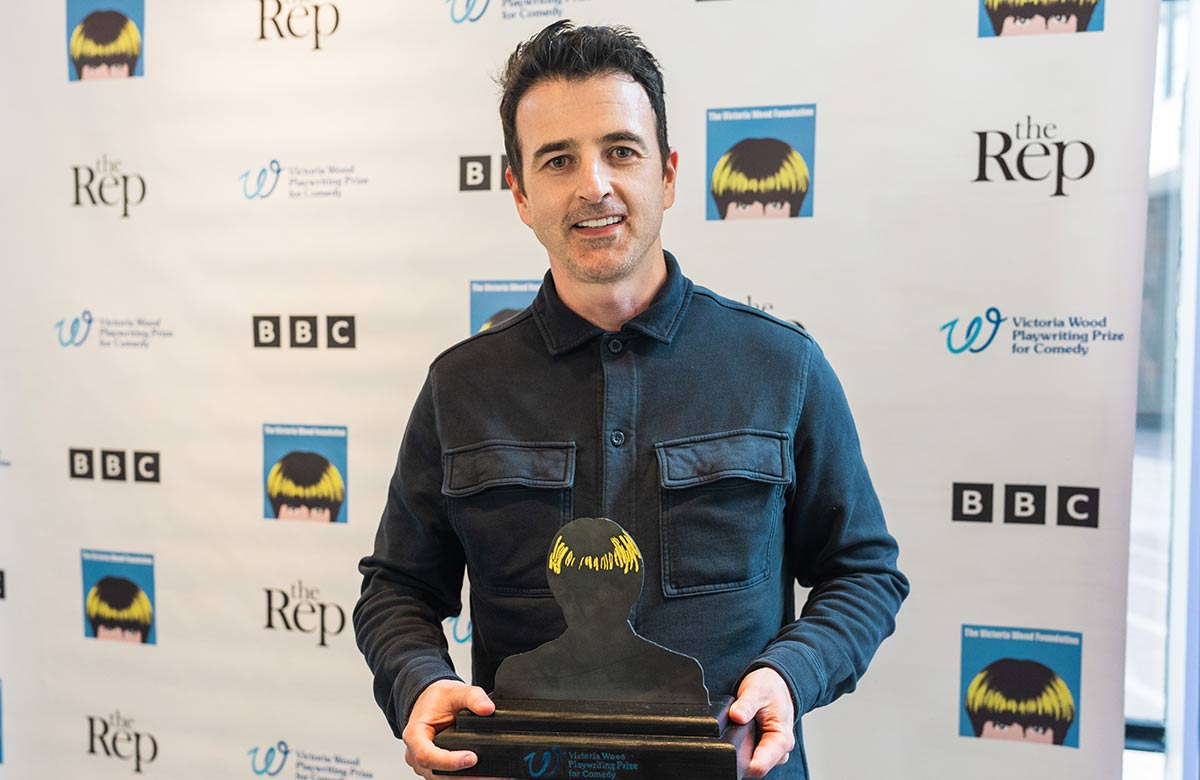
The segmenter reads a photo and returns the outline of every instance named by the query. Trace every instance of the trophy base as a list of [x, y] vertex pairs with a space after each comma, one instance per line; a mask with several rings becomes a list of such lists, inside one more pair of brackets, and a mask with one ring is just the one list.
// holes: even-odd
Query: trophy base
[[754, 748], [754, 724], [736, 725], [727, 718], [731, 697], [717, 697], [711, 706], [590, 702], [497, 700], [493, 716], [481, 717], [463, 710], [453, 725], [435, 736], [435, 744], [446, 750], [472, 750], [478, 757], [478, 764], [466, 770], [436, 774], [547, 780], [739, 780], [744, 773]]

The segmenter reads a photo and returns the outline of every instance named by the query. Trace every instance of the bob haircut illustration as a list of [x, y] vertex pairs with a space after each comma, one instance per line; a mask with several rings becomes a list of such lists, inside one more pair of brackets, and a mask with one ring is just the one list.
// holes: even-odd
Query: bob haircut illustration
[[104, 10], [91, 13], [74, 29], [70, 41], [70, 56], [79, 80], [133, 76], [141, 53], [142, 39], [136, 23], [118, 11]]
[[[1061, 746], [1076, 716], [1075, 700], [1068, 686], [1058, 674], [1043, 664], [1030, 660], [1003, 658], [988, 665], [973, 678], [967, 690], [965, 707], [976, 737], [990, 737], [1052, 743]], [[1021, 727], [1021, 733], [1010, 732], [1013, 726]]]
[[266, 486], [268, 496], [276, 518], [322, 520], [328, 516], [328, 522], [336, 522], [345, 497], [345, 486], [342, 476], [336, 467], [325, 457], [315, 452], [298, 451], [289, 453], [274, 464], [269, 473]]
[[789, 143], [773, 138], [746, 138], [737, 143], [719, 159], [714, 168], [711, 181], [711, 191], [721, 219], [738, 217], [737, 209], [750, 209], [757, 202], [763, 211], [746, 216], [766, 216], [797, 217], [810, 185], [810, 171], [804, 159]]
[[145, 592], [135, 583], [123, 577], [106, 576], [100, 579], [89, 591], [85, 602], [86, 615], [95, 638], [111, 638], [102, 635], [102, 631], [121, 631], [127, 634], [138, 633], [142, 643], [147, 643], [153, 622], [153, 607]]

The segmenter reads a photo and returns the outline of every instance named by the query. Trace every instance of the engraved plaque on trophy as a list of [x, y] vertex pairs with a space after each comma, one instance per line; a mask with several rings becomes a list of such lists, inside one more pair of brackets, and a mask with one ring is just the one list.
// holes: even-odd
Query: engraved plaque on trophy
[[493, 715], [484, 717], [462, 710], [453, 725], [435, 736], [435, 743], [446, 750], [472, 750], [479, 762], [467, 770], [443, 774], [547, 780], [736, 780], [743, 775], [754, 747], [753, 724], [738, 725], [727, 718], [732, 697], [709, 698], [699, 661], [638, 636], [627, 618], [643, 587], [643, 560], [635, 542], [619, 525], [605, 518], [579, 518], [561, 528], [552, 542], [547, 559], [547, 580], [568, 624], [565, 633], [533, 650], [507, 658], [497, 669]]

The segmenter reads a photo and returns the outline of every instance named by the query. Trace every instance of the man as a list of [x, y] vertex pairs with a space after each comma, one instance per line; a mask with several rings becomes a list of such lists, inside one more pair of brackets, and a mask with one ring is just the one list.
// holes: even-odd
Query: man
[[[805, 778], [798, 716], [852, 689], [882, 639], [893, 630], [893, 616], [908, 590], [864, 464], [843, 392], [818, 347], [801, 329], [692, 285], [661, 246], [662, 213], [674, 203], [678, 156], [667, 144], [662, 78], [655, 59], [627, 29], [572, 27], [563, 20], [546, 28], [512, 53], [502, 78], [501, 115], [510, 167], [506, 173], [519, 216], [548, 252], [550, 269], [532, 306], [436, 358], [406, 430], [373, 554], [362, 561], [363, 591], [354, 615], [358, 643], [375, 675], [375, 696], [418, 774], [467, 769], [477, 761], [473, 752], [438, 750], [431, 740], [463, 707], [487, 716], [499, 661], [559, 637], [566, 625], [546, 586], [545, 553], [557, 530], [574, 516], [607, 516], [624, 526], [642, 550], [646, 584], [630, 616], [639, 635], [700, 660], [711, 693], [737, 695], [730, 715], [741, 724], [756, 719], [761, 733], [748, 772], [755, 778], [799, 755], [771, 777]], [[440, 621], [459, 612], [464, 563], [471, 581], [473, 687], [453, 674]], [[797, 580], [812, 589], [800, 620], [794, 620], [793, 584]]]

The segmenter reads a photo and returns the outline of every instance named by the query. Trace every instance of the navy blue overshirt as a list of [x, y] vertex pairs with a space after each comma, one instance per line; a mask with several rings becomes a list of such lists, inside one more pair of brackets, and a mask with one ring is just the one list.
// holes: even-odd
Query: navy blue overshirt
[[[889, 635], [909, 584], [896, 565], [897, 545], [888, 533], [841, 386], [815, 341], [802, 329], [693, 285], [667, 253], [668, 278], [650, 306], [616, 332], [605, 332], [564, 306], [549, 275], [528, 310], [447, 350], [433, 362], [406, 429], [373, 552], [361, 562], [363, 589], [354, 616], [358, 642], [375, 677], [375, 697], [398, 736], [418, 695], [433, 681], [454, 677], [441, 622], [460, 613], [464, 565], [470, 577], [473, 682], [491, 691], [500, 661], [557, 637], [566, 626], [545, 581], [546, 552], [557, 528], [577, 516], [604, 516], [619, 522], [636, 539], [645, 560], [644, 588], [630, 618], [638, 634], [700, 660], [710, 693], [733, 695], [747, 670], [769, 665], [787, 681], [800, 715], [853, 689], [882, 640]], [[797, 718], [798, 758], [772, 771], [770, 778], [807, 777]], [[812, 588], [798, 620], [795, 615], [794, 582]]]

